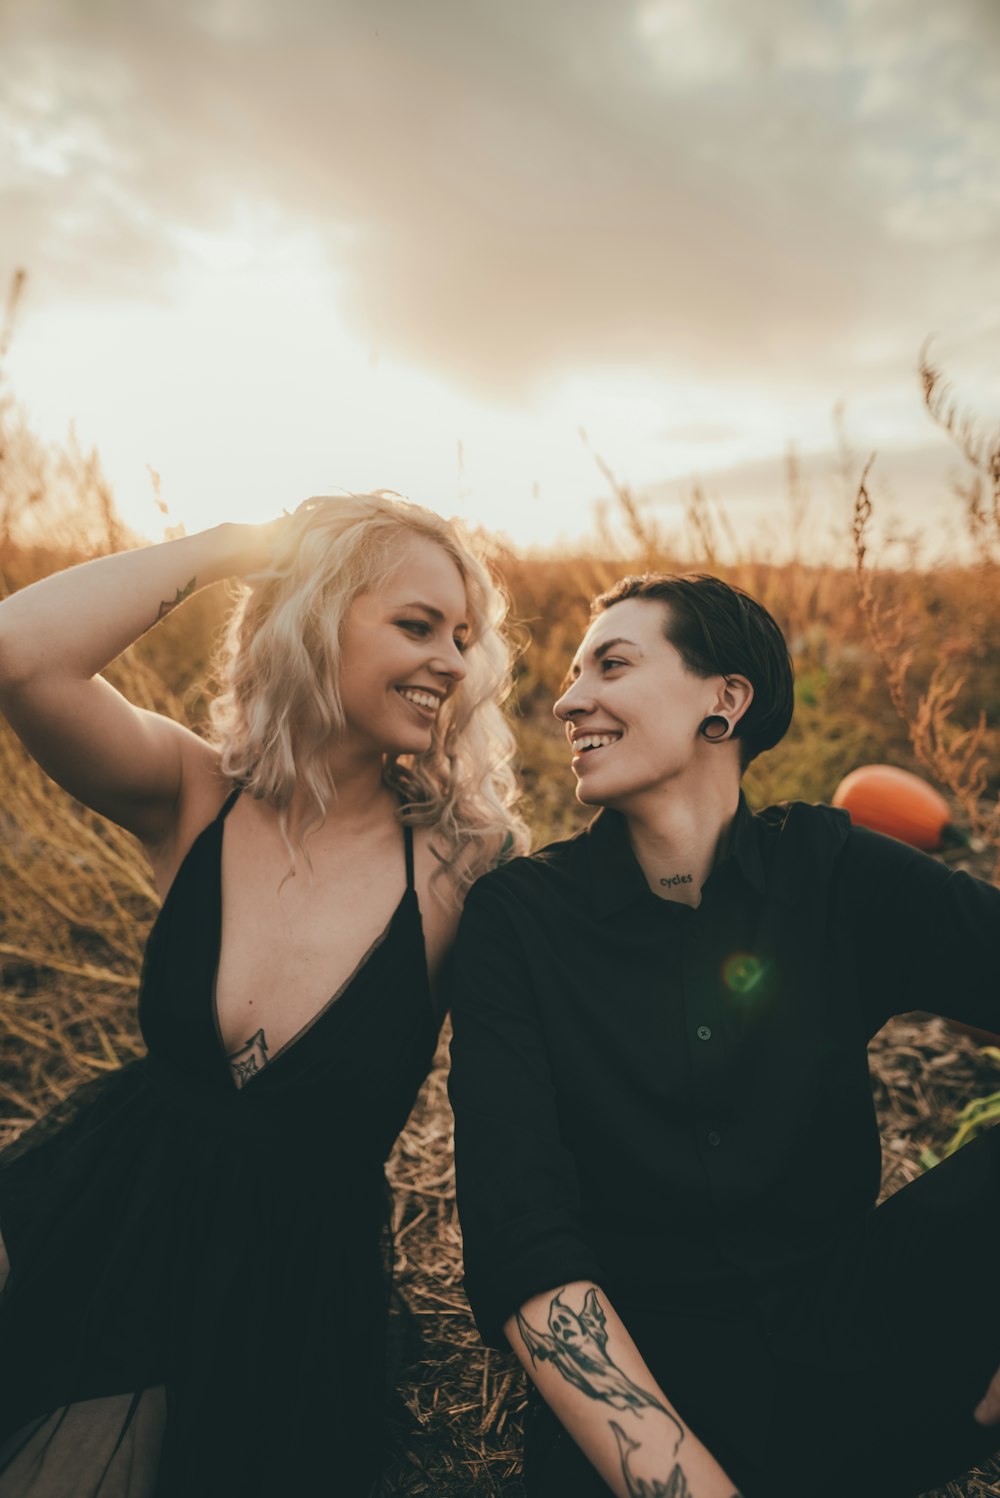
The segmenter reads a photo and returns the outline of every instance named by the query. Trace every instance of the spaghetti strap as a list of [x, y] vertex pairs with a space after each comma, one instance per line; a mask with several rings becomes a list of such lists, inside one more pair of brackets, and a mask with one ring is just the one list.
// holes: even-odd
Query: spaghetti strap
[[220, 823], [224, 821], [235, 804], [244, 788], [242, 784], [238, 783], [230, 792], [216, 816], [215, 821]]
[[404, 826], [404, 838], [407, 884], [407, 889], [412, 891], [415, 887], [414, 878], [414, 861], [412, 827], [407, 822]]

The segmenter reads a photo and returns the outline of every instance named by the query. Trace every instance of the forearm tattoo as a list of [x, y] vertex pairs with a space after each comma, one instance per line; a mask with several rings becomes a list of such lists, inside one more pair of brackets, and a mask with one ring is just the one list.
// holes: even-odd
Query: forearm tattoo
[[[639, 1475], [635, 1470], [634, 1453], [641, 1451], [641, 1444], [630, 1437], [615, 1421], [610, 1421], [610, 1426], [617, 1442], [622, 1472], [629, 1498], [694, 1498], [681, 1465], [677, 1462], [666, 1479]], [[730, 1498], [741, 1498], [740, 1494], [734, 1491]]]
[[587, 1292], [582, 1310], [578, 1313], [562, 1301], [560, 1290], [550, 1302], [547, 1333], [539, 1332], [528, 1323], [519, 1310], [516, 1314], [517, 1325], [534, 1364], [548, 1360], [562, 1377], [588, 1397], [608, 1404], [619, 1410], [631, 1410], [639, 1416], [645, 1407], [661, 1411], [677, 1429], [675, 1451], [685, 1436], [681, 1425], [657, 1398], [639, 1387], [612, 1361], [607, 1352], [606, 1316], [599, 1302], [596, 1289], [592, 1288]]
[[197, 587], [196, 577], [192, 577], [184, 587], [177, 590], [173, 599], [169, 601], [164, 600], [160, 603], [154, 624], [159, 622], [171, 612], [180, 604], [193, 594]]
[[260, 1028], [244, 1044], [228, 1055], [227, 1059], [237, 1088], [242, 1089], [251, 1078], [262, 1070], [268, 1063], [268, 1049], [264, 1029]]
[[641, 1449], [641, 1443], [634, 1440], [615, 1422], [611, 1420], [610, 1425], [617, 1441], [623, 1476], [629, 1498], [693, 1498], [680, 1463], [675, 1464], [666, 1480], [638, 1476], [633, 1468], [632, 1461], [633, 1454]]

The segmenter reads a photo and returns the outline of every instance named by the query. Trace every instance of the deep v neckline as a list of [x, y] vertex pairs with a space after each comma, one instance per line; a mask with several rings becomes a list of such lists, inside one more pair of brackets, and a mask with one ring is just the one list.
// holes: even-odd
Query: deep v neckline
[[409, 898], [417, 899], [414, 876], [412, 829], [408, 824], [403, 823], [406, 887], [385, 925], [332, 995], [321, 1004], [317, 1011], [269, 1056], [265, 1055], [264, 1065], [248, 1070], [241, 1085], [236, 1083], [230, 1058], [253, 1043], [257, 1035], [263, 1033], [263, 1026], [236, 1052], [228, 1053], [218, 1015], [217, 988], [221, 957], [223, 921], [223, 870], [222, 865], [225, 825], [229, 814], [239, 797], [241, 788], [237, 788], [223, 805], [217, 818], [218, 834], [216, 885], [218, 919], [210, 995], [210, 1009], [217, 1050], [223, 1064], [230, 1087], [235, 1094], [242, 1094], [253, 1081], [268, 1071], [280, 1058], [288, 1053], [336, 1006], [387, 939]]

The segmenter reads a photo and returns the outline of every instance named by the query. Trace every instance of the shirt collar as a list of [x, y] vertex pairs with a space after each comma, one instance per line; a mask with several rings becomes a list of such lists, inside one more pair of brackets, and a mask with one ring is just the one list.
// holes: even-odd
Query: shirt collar
[[[650, 892], [646, 879], [631, 847], [624, 815], [609, 808], [603, 808], [589, 825], [585, 833], [590, 868], [591, 886], [595, 912], [600, 916], [615, 914], [642, 894]], [[713, 876], [732, 861], [750, 886], [763, 895], [766, 890], [766, 875], [760, 847], [760, 833], [754, 817], [741, 791], [737, 809], [731, 828], [728, 849], [714, 870]]]
[[741, 790], [735, 818], [732, 825], [728, 851], [717, 867], [722, 867], [731, 857], [749, 884], [761, 895], [766, 894], [767, 884], [766, 873], [761, 851], [761, 827], [746, 801]]
[[589, 859], [592, 895], [595, 913], [599, 916], [615, 914], [648, 890], [647, 882], [631, 848], [624, 816], [609, 808], [603, 808], [588, 826], [585, 835]]

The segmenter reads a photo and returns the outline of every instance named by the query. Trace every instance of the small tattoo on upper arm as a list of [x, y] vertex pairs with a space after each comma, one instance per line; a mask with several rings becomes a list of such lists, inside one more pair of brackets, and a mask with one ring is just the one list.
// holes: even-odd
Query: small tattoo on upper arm
[[268, 1063], [268, 1049], [264, 1029], [260, 1028], [241, 1046], [231, 1053], [227, 1057], [236, 1086], [241, 1089], [255, 1075], [262, 1071]]
[[169, 601], [165, 600], [161, 601], [154, 624], [159, 622], [190, 596], [197, 589], [197, 582], [196, 577], [192, 577], [184, 587], [177, 590], [173, 599]]
[[528, 1323], [520, 1311], [516, 1313], [517, 1325], [533, 1363], [548, 1360], [564, 1379], [590, 1398], [604, 1402], [619, 1410], [631, 1410], [639, 1416], [644, 1408], [656, 1409], [666, 1416], [677, 1429], [676, 1451], [684, 1437], [684, 1429], [659, 1400], [638, 1386], [612, 1361], [607, 1352], [606, 1317], [594, 1287], [586, 1293], [582, 1310], [578, 1313], [562, 1301], [560, 1291], [550, 1301], [547, 1333], [540, 1333]]

